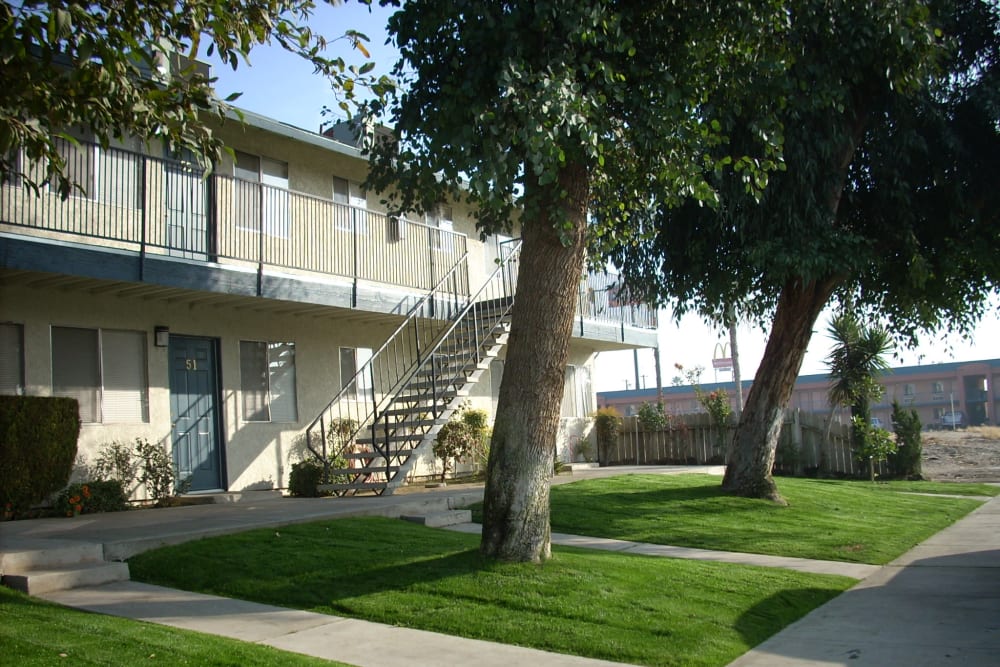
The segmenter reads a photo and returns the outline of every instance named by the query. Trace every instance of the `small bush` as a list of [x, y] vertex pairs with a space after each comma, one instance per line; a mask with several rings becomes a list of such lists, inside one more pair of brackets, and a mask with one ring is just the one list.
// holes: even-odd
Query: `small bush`
[[138, 458], [139, 480], [146, 488], [147, 493], [154, 502], [161, 503], [173, 496], [175, 492], [175, 472], [172, 459], [166, 448], [157, 443], [152, 443], [142, 438], [136, 438], [134, 454]]
[[62, 397], [0, 396], [0, 503], [8, 513], [15, 515], [39, 503], [66, 486], [71, 475], [77, 452], [77, 442], [80, 426], [78, 404], [76, 399]]
[[317, 489], [323, 479], [324, 467], [320, 462], [313, 460], [305, 460], [293, 464], [289, 478], [289, 492], [296, 497], [318, 497], [324, 494]]
[[441, 480], [444, 481], [449, 468], [449, 462], [453, 459], [463, 458], [471, 454], [479, 442], [479, 435], [472, 426], [461, 419], [455, 420], [453, 419], [444, 425], [438, 433], [433, 448], [434, 455], [442, 460], [442, 467]]
[[620, 414], [612, 407], [606, 407], [600, 409], [595, 412], [593, 418], [596, 435], [598, 452], [598, 460], [601, 461], [601, 451], [607, 451], [617, 444], [618, 434], [622, 421]]
[[120, 483], [115, 480], [93, 481], [73, 484], [62, 491], [57, 498], [53, 508], [58, 515], [75, 516], [82, 514], [105, 512], [116, 512], [128, 509], [128, 503], [123, 489]]
[[117, 480], [123, 489], [131, 489], [138, 476], [138, 463], [135, 458], [135, 453], [133, 447], [130, 443], [122, 441], [115, 441], [102, 445], [93, 467], [93, 473], [100, 480]]
[[896, 444], [888, 432], [883, 429], [872, 426], [870, 422], [860, 415], [852, 418], [853, 431], [858, 441], [854, 449], [855, 457], [862, 464], [868, 463], [869, 471], [869, 478], [874, 482], [876, 465], [886, 460], [896, 449]]
[[638, 419], [644, 431], [657, 431], [665, 429], [670, 426], [670, 419], [664, 412], [662, 404], [656, 404], [644, 403], [640, 408], [638, 412]]

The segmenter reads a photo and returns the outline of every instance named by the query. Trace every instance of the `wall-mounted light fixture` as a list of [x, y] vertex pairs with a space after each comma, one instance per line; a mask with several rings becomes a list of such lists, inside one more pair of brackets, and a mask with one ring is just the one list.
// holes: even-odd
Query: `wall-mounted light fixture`
[[165, 326], [156, 326], [154, 329], [154, 345], [157, 347], [167, 347], [169, 344], [169, 328]]

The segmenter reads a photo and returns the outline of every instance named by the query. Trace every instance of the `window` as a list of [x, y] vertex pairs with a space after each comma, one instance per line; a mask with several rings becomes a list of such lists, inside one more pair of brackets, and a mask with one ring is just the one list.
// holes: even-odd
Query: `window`
[[454, 237], [452, 233], [454, 225], [453, 218], [453, 210], [451, 206], [445, 204], [441, 204], [437, 206], [436, 210], [428, 213], [428, 223], [440, 231], [431, 231], [432, 245], [433, 249], [449, 252], [454, 251]]
[[916, 392], [915, 391], [915, 385], [911, 383], [904, 384], [904, 396], [914, 396]]
[[96, 198], [96, 187], [94, 163], [94, 147], [84, 143], [74, 143], [66, 139], [60, 138], [55, 141], [56, 150], [64, 162], [64, 175], [74, 185], [70, 194], [91, 198]]
[[932, 384], [932, 393], [937, 394], [944, 394], [944, 386], [943, 382], [937, 381]]
[[[104, 149], [82, 138], [76, 143], [63, 139], [57, 139], [56, 148], [65, 163], [64, 175], [75, 185], [70, 194], [125, 208], [138, 208], [141, 156], [137, 154], [139, 148], [137, 140], [117, 142], [120, 147], [109, 147]], [[134, 149], [135, 153], [124, 149]]]
[[366, 398], [371, 387], [371, 376], [366, 373], [357, 378], [357, 382], [353, 382], [356, 374], [372, 357], [372, 350], [368, 348], [358, 348], [340, 347], [340, 367], [341, 389], [346, 389], [346, 396], [351, 399]]
[[235, 151], [234, 175], [236, 179], [234, 186], [235, 191], [234, 202], [237, 221], [241, 228], [255, 231], [262, 229], [265, 234], [281, 238], [288, 238], [290, 234], [291, 220], [288, 169], [287, 163], [242, 152]]
[[9, 185], [17, 187], [21, 186], [22, 182], [22, 173], [23, 169], [22, 154], [20, 149], [13, 149], [6, 154], [2, 156], [2, 168], [0, 168], [0, 185]]
[[367, 198], [359, 183], [333, 176], [333, 200], [336, 205], [334, 214], [336, 229], [343, 231], [354, 231], [360, 234], [367, 233]]
[[243, 420], [249, 422], [297, 422], [296, 382], [295, 377], [295, 345], [290, 342], [240, 341], [240, 361]]
[[52, 355], [52, 389], [54, 395], [72, 397], [78, 400], [81, 421], [91, 423], [120, 423], [148, 422], [148, 387], [146, 369], [146, 334], [142, 332], [63, 327], [52, 327], [51, 335]]
[[23, 325], [3, 322], [0, 326], [0, 395], [24, 395], [24, 362]]

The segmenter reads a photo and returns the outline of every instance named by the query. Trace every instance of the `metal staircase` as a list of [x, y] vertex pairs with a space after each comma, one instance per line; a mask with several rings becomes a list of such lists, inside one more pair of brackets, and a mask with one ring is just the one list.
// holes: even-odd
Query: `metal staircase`
[[319, 489], [344, 496], [360, 493], [389, 494], [404, 482], [416, 459], [414, 455], [422, 446], [428, 446], [468, 393], [469, 387], [477, 382], [506, 342], [516, 282], [520, 242], [513, 241], [503, 247], [497, 268], [480, 289], [470, 297], [460, 297], [457, 287], [467, 274], [467, 256], [463, 257], [435, 287], [412, 307], [405, 320], [306, 429], [306, 444], [314, 456], [324, 464], [325, 482]]

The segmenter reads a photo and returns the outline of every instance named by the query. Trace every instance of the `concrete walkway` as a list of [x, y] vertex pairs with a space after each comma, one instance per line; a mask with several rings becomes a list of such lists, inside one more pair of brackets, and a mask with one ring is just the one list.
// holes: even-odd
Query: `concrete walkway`
[[[554, 534], [553, 543], [628, 552], [764, 565], [866, 578], [852, 589], [803, 618], [732, 663], [740, 667], [808, 665], [998, 665], [1000, 652], [1000, 498], [996, 498], [887, 566], [882, 567], [692, 549]], [[167, 589], [132, 581], [44, 594], [45, 598], [70, 606], [226, 636], [367, 667], [477, 664], [484, 667], [503, 667], [518, 663], [553, 667], [615, 664], [522, 648]], [[5, 552], [85, 542], [103, 544], [107, 558], [124, 558], [156, 546], [259, 527], [275, 526], [346, 516], [420, 514], [456, 508], [482, 498], [482, 487], [456, 487], [380, 498], [286, 499], [185, 507], [57, 519], [0, 523], [0, 556]], [[553, 483], [631, 471], [617, 468], [558, 477]], [[636, 469], [638, 473], [707, 471], [686, 468]], [[471, 532], [480, 528], [469, 523], [461, 529]]]
[[814, 665], [937, 667], [945, 664], [966, 667], [995, 667], [1000, 664], [1000, 497], [994, 498], [959, 521], [915, 547], [835, 599], [818, 608], [733, 662], [730, 667], [794, 667]]

